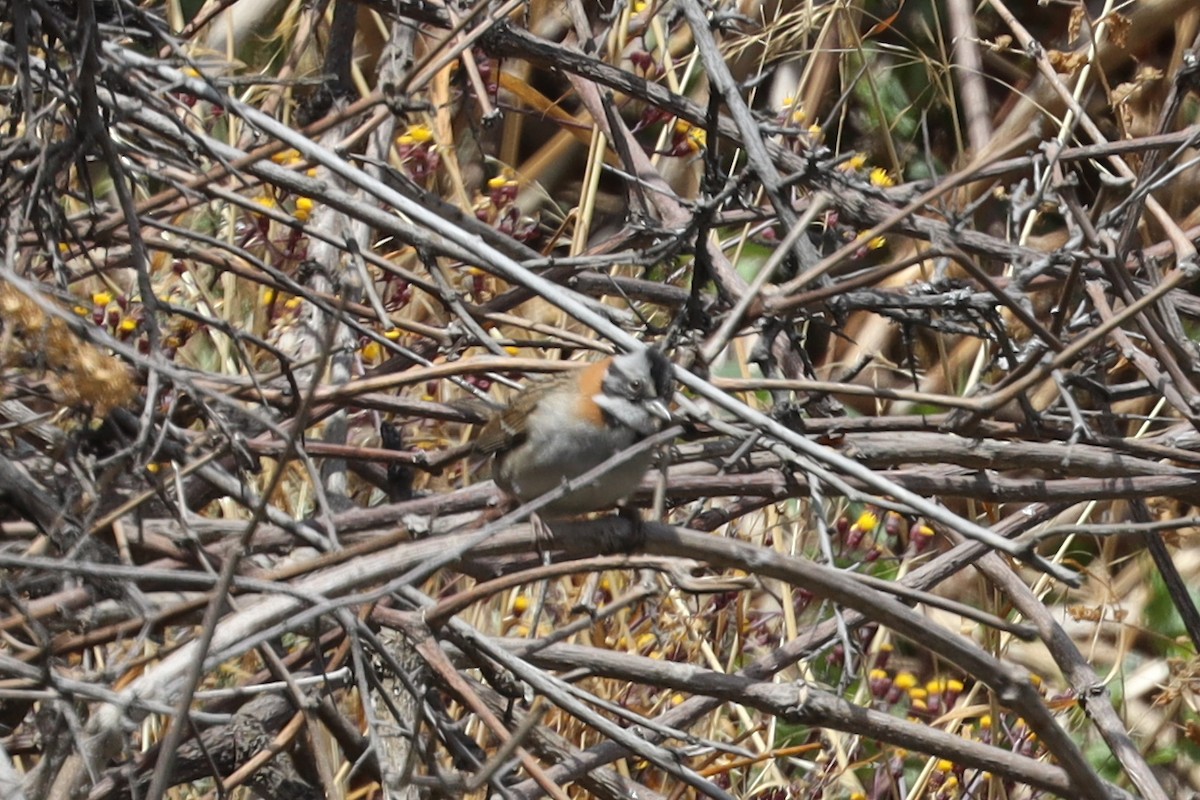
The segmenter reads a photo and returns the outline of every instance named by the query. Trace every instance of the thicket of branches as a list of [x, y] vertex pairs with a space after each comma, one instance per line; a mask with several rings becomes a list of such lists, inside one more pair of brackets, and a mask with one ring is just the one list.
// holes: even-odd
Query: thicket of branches
[[[14, 798], [366, 797], [1179, 798], [1200, 789], [1200, 732], [1196, 704], [1200, 618], [1187, 587], [1198, 571], [1191, 506], [1200, 495], [1196, 128], [1199, 10], [1183, 0], [1106, 4], [702, 2], [340, 0], [306, 3], [0, 2], [0, 796]], [[523, 381], [642, 342], [665, 348], [678, 369], [677, 424], [662, 435], [663, 461], [633, 500], [645, 522], [606, 516], [531, 527], [528, 507], [508, 511], [468, 444], [474, 428]]]

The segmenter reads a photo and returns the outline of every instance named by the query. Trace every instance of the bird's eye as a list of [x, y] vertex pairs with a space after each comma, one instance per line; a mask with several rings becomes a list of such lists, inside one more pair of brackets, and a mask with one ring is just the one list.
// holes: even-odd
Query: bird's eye
[[629, 387], [632, 392], [636, 393], [640, 393], [643, 387], [643, 383], [640, 379], [635, 379], [630, 382]]

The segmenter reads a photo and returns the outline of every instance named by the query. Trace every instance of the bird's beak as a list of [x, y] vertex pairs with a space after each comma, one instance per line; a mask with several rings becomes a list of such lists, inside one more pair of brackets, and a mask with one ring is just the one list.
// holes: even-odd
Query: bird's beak
[[666, 404], [662, 400], [656, 399], [652, 399], [645, 403], [647, 410], [654, 415], [669, 423], [672, 419], [670, 411]]

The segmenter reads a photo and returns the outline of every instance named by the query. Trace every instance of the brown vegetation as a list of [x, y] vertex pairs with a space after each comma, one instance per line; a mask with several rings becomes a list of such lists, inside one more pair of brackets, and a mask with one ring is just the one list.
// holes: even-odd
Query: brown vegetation
[[[1196, 582], [1194, 503], [1200, 501], [1197, 101], [1199, 9], [1181, 0], [1108, 4], [702, 2], [335, 0], [327, 4], [0, 0], [0, 764], [0, 798], [429, 797], [1180, 798], [1200, 789]], [[506, 512], [468, 440], [490, 411], [525, 380], [643, 342], [663, 347], [677, 366], [676, 426], [633, 503], [643, 514], [530, 524], [528, 507]]]

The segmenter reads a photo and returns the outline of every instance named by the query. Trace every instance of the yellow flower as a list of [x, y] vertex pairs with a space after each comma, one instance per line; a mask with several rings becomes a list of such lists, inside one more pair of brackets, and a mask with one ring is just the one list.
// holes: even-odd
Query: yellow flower
[[395, 341], [399, 339], [401, 335], [401, 332], [399, 328], [392, 328], [383, 333], [384, 337], [391, 341]]
[[262, 292], [262, 303], [264, 306], [269, 305], [274, 302], [276, 295], [276, 290], [272, 287], [265, 287]]
[[881, 167], [876, 167], [871, 170], [869, 177], [870, 183], [875, 186], [884, 188], [893, 186], [895, 183], [894, 179]]
[[522, 614], [528, 609], [530, 602], [528, 596], [524, 594], [518, 594], [513, 601], [513, 611], [518, 614]]
[[909, 672], [905, 671], [897, 674], [893, 682], [898, 689], [905, 691], [916, 687], [918, 682], [916, 676]]
[[127, 317], [120, 322], [119, 326], [120, 330], [127, 332], [132, 332], [136, 330], [138, 326], [137, 320]]
[[92, 294], [92, 301], [95, 306], [107, 306], [114, 299], [112, 293], [108, 291], [100, 291]]
[[399, 139], [399, 143], [407, 145], [417, 145], [429, 142], [433, 139], [433, 133], [429, 126], [422, 124], [416, 124], [408, 127]]
[[696, 127], [684, 120], [677, 120], [674, 127], [675, 133], [684, 137], [690, 149], [697, 152], [706, 146], [706, 132], [701, 128]]
[[376, 341], [370, 341], [361, 348], [361, 352], [364, 359], [371, 361], [378, 359], [382, 352], [381, 346]]
[[936, 766], [936, 770], [943, 772], [952, 772], [954, 768], [954, 764], [952, 761], [945, 759], [938, 759]]
[[300, 197], [296, 199], [294, 217], [302, 222], [307, 220], [311, 214], [314, 206], [314, 201], [308, 197]]
[[872, 511], [863, 511], [854, 524], [861, 530], [865, 532], [874, 530], [878, 523], [878, 517]]

